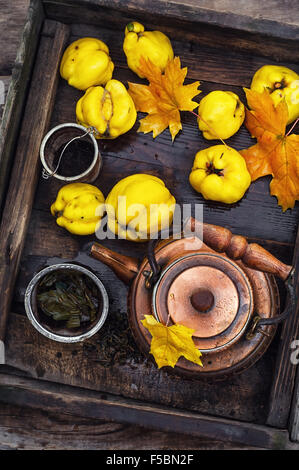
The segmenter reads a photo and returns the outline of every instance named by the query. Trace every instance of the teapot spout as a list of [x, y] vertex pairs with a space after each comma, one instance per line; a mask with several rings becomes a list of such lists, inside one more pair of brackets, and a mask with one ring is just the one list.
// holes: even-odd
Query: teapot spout
[[125, 284], [129, 284], [136, 276], [138, 272], [138, 259], [120, 254], [119, 254], [103, 246], [98, 243], [94, 243], [91, 248], [91, 256], [109, 266], [115, 273]]

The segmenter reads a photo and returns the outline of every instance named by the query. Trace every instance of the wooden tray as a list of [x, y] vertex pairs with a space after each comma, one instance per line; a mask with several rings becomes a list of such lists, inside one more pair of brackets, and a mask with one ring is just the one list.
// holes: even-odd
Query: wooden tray
[[[251, 22], [243, 21], [236, 15], [211, 15], [196, 2], [182, 5], [175, 1], [154, 0], [144, 2], [103, 0], [33, 0], [31, 5], [2, 122], [0, 195], [3, 209], [0, 242], [0, 329], [5, 347], [5, 363], [0, 370], [0, 400], [7, 402], [80, 415], [142, 425], [158, 429], [169, 430], [264, 448], [298, 448], [299, 435], [298, 418], [299, 388], [296, 384], [296, 366], [290, 362], [291, 341], [299, 337], [298, 305], [286, 323], [280, 328], [270, 348], [254, 366], [237, 376], [223, 382], [206, 382], [186, 380], [156, 368], [152, 361], [139, 353], [127, 325], [126, 314], [127, 289], [108, 268], [89, 257], [88, 252], [94, 237], [77, 237], [58, 227], [48, 210], [62, 184], [53, 179], [46, 181], [41, 178], [39, 147], [44, 134], [56, 124], [75, 121], [75, 103], [82, 93], [68, 85], [58, 74], [60, 59], [67, 44], [80, 37], [95, 36], [107, 42], [115, 67], [114, 79], [137, 82], [137, 77], [127, 68], [122, 46], [125, 25], [134, 19], [144, 22], [148, 29], [162, 29], [171, 39], [175, 53], [188, 68], [188, 81], [200, 80], [203, 93], [218, 89], [235, 91], [245, 101], [243, 86], [249, 86], [253, 74], [261, 65], [279, 62], [299, 72], [298, 28], [258, 19]], [[168, 130], [154, 140], [150, 135], [137, 134], [138, 122], [130, 132], [113, 141], [99, 142], [104, 161], [103, 169], [96, 183], [105, 195], [120, 178], [140, 171], [160, 176], [180, 203], [204, 203], [204, 222], [224, 226], [261, 244], [284, 262], [295, 265], [298, 274], [298, 253], [299, 241], [296, 237], [299, 205], [283, 214], [275, 198], [269, 195], [269, 178], [263, 178], [253, 183], [245, 197], [233, 207], [204, 201], [189, 185], [188, 176], [196, 150], [211, 145], [198, 133], [195, 118], [186, 112], [183, 117], [183, 130], [172, 145]], [[86, 342], [72, 345], [56, 343], [43, 337], [31, 326], [24, 313], [23, 298], [27, 283], [37, 271], [46, 265], [63, 261], [77, 261], [93, 269], [106, 285], [110, 300], [110, 311], [105, 328]], [[103, 241], [108, 246], [128, 255], [142, 256], [146, 247], [123, 241]], [[247, 148], [252, 142], [246, 129], [243, 128], [227, 142], [237, 149]], [[125, 337], [127, 342], [125, 350], [122, 345]]]

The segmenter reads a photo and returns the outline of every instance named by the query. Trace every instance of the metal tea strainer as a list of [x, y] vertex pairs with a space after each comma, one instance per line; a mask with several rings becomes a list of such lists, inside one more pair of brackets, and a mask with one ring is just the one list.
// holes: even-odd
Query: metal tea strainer
[[[99, 132], [93, 127], [86, 128], [76, 123], [65, 123], [52, 128], [45, 136], [41, 144], [40, 151], [40, 158], [43, 166], [42, 175], [43, 179], [47, 179], [54, 177], [60, 180], [68, 182], [92, 182], [98, 177], [102, 164], [102, 158], [100, 154], [95, 136]], [[94, 150], [93, 155], [93, 159], [89, 167], [79, 174], [74, 176], [65, 176], [59, 173], [59, 168], [65, 151], [71, 143], [79, 139], [84, 141], [91, 142]], [[55, 156], [62, 146], [62, 149], [56, 165], [55, 162]]]

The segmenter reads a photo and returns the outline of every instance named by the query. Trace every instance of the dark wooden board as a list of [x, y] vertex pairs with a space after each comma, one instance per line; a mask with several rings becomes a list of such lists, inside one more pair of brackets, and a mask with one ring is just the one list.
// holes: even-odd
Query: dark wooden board
[[[69, 31], [68, 27], [61, 23], [47, 22], [44, 29], [46, 33], [40, 43], [37, 58], [37, 62], [32, 79], [21, 128], [19, 136], [11, 179], [1, 222], [1, 231], [0, 250], [1, 254], [0, 273], [0, 309], [1, 313], [0, 320], [0, 340], [3, 344], [5, 333], [6, 319], [12, 297], [12, 290], [18, 270], [19, 264], [32, 206], [34, 195], [34, 189], [38, 178], [39, 168], [39, 146], [48, 124], [54, 102], [56, 88], [58, 81], [58, 68], [60, 57], [63, 52]], [[48, 98], [42, 106], [41, 104], [42, 97], [48, 93]], [[51, 67], [50, 73], [45, 74], [44, 67]], [[32, 191], [28, 190], [28, 181], [30, 181]], [[40, 89], [40, 96], [35, 90]], [[49, 36], [52, 29], [53, 35]]]
[[220, 435], [227, 444], [237, 443], [247, 445], [249, 441], [254, 448], [289, 449], [298, 450], [299, 445], [291, 443], [288, 438], [288, 431], [231, 420], [215, 418], [209, 416], [179, 411], [167, 407], [149, 406], [143, 402], [128, 400], [108, 394], [100, 394], [68, 386], [64, 386], [33, 380], [29, 378], [0, 374], [2, 386], [0, 393], [4, 401], [22, 406], [29, 404], [31, 408], [40, 408], [51, 413], [53, 406], [58, 414], [70, 412], [76, 416], [89, 418], [122, 421], [128, 424], [142, 424], [150, 428], [175, 432], [179, 431], [190, 438], [199, 436], [208, 439], [218, 439]]
[[1, 95], [0, 108], [0, 120], [2, 119], [4, 107], [8, 90], [9, 85], [11, 80], [11, 77], [10, 76], [0, 75], [1, 89], [1, 94], [3, 91], [3, 86], [4, 88], [4, 95]]
[[[7, 189], [15, 149], [29, 84], [30, 80], [38, 42], [39, 34], [44, 17], [42, 5], [38, 2], [34, 2], [30, 6], [28, 10], [26, 22], [22, 33], [20, 46], [15, 57], [15, 51], [14, 46], [16, 38], [11, 42], [12, 30], [9, 28], [15, 27], [13, 19], [16, 18], [11, 14], [8, 19], [6, 15], [1, 15], [0, 25], [4, 34], [3, 38], [9, 43], [9, 47], [1, 41], [0, 45], [2, 53], [1, 54], [0, 65], [1, 75], [7, 73], [15, 59], [14, 67], [9, 85], [9, 89], [6, 98], [6, 105], [2, 116], [2, 108], [1, 112], [0, 141], [0, 216], [1, 216]], [[21, 18], [25, 16], [25, 11], [21, 9], [23, 4], [20, 4], [15, 7], [21, 14]]]
[[[41, 336], [29, 323], [25, 317], [15, 314], [10, 314], [6, 344], [8, 364], [29, 373], [31, 377], [75, 386], [140, 400], [170, 407], [257, 423], [261, 424], [265, 422], [267, 416], [268, 400], [274, 367], [274, 351], [261, 359], [256, 366], [249, 369], [239, 376], [217, 383], [186, 380], [163, 370], [159, 371], [150, 359], [144, 358], [136, 347], [127, 326], [125, 315], [125, 289], [111, 277], [109, 278], [102, 274], [101, 278], [107, 288], [112, 302], [107, 323], [101, 332], [82, 344], [56, 344]], [[128, 339], [125, 355], [121, 349], [124, 334]], [[118, 299], [113, 298], [114, 287], [118, 292]]]
[[1, 53], [0, 62], [0, 72], [4, 75], [10, 75], [15, 63], [18, 48], [22, 42], [22, 38], [23, 30], [26, 20], [31, 13], [28, 12], [30, 0], [18, 0], [18, 2], [14, 2], [14, 5], [10, 5], [6, 0], [0, 0], [0, 9], [1, 13], [0, 22], [1, 33], [0, 38]]
[[129, 450], [133, 452], [137, 450], [160, 450], [165, 451], [180, 450], [187, 451], [193, 450], [195, 455], [202, 450], [257, 450], [247, 445], [234, 444], [209, 438], [197, 437], [171, 432], [164, 432], [157, 430], [152, 430], [139, 425], [133, 425], [111, 422], [91, 417], [77, 416], [64, 410], [60, 413], [51, 410], [33, 409], [27, 405], [22, 406], [14, 404], [0, 403], [0, 450], [7, 450], [93, 450], [102, 451]]
[[114, 9], [118, 11], [117, 17], [110, 12], [109, 5], [105, 0], [44, 0], [43, 3], [47, 17], [66, 22], [94, 24], [104, 27], [108, 24], [119, 27], [118, 17], [121, 17], [124, 24], [135, 19], [144, 21], [146, 17], [146, 24], [149, 29], [156, 29], [159, 25], [167, 32], [184, 41], [188, 40], [196, 43], [207, 44], [215, 44], [225, 49], [241, 50], [259, 54], [266, 57], [272, 57], [272, 60], [289, 60], [293, 61], [298, 59], [298, 43], [299, 39], [298, 24], [291, 24], [290, 19], [296, 18], [296, 7], [288, 0], [289, 22], [284, 23], [276, 16], [281, 9], [278, 0], [270, 2], [275, 5], [272, 19], [268, 8], [261, 8], [257, 18], [253, 18], [254, 12], [250, 13], [250, 2], [248, 2], [247, 12], [245, 16], [234, 7], [234, 1], [226, 3], [226, 11], [222, 12], [218, 3], [206, 8], [202, 1], [193, 1], [189, 2], [171, 1], [164, 5], [158, 0], [133, 0], [127, 1], [117, 0], [113, 1]]
[[[9, 364], [29, 372], [33, 377], [75, 385], [183, 409], [259, 423], [265, 423], [268, 409], [268, 397], [270, 392], [276, 348], [276, 342], [256, 366], [239, 376], [219, 384], [187, 381], [157, 370], [153, 364], [145, 359], [135, 350], [127, 353], [124, 364], [117, 363], [112, 367], [102, 367], [101, 333], [84, 345], [71, 346], [54, 343], [36, 333], [26, 319], [11, 314], [7, 340], [7, 359]], [[204, 203], [204, 218], [206, 222], [227, 226], [235, 233], [246, 235], [262, 244], [287, 263], [291, 262], [294, 244], [298, 207], [283, 214], [275, 199], [269, 195], [269, 178], [262, 179], [253, 184], [244, 199], [234, 207], [205, 202], [189, 185], [188, 176], [196, 150], [212, 144], [203, 139], [197, 128], [194, 116], [184, 113], [183, 118], [183, 131], [172, 145], [168, 130], [153, 141], [151, 135], [137, 134], [138, 122], [132, 131], [114, 141], [98, 142], [104, 161], [103, 169], [96, 183], [106, 195], [120, 177], [139, 172], [150, 173], [162, 177], [180, 203]], [[107, 288], [111, 304], [109, 317], [115, 321], [116, 348], [118, 335], [117, 322], [120, 315], [126, 315], [126, 288], [108, 268], [91, 259], [88, 254], [90, 245], [94, 237], [73, 236], [58, 226], [48, 210], [62, 184], [54, 179], [46, 181], [40, 178], [38, 185], [14, 296], [13, 308], [22, 314], [23, 308], [22, 302], [26, 286], [33, 274], [43, 266], [64, 260], [74, 260], [90, 267], [99, 275]], [[216, 88], [235, 91], [245, 100], [242, 84], [249, 85], [252, 74], [265, 60], [259, 57], [251, 57], [249, 67], [247, 55], [234, 52], [227, 63], [218, 48], [186, 44], [174, 40], [175, 52], [183, 58], [183, 65], [188, 66], [188, 80], [202, 79], [200, 88], [206, 93]], [[125, 83], [129, 80], [136, 81], [136, 76], [127, 69], [121, 46], [124, 33], [86, 25], [74, 24], [72, 28], [69, 43], [82, 35], [98, 36], [107, 42], [116, 65], [114, 77], [120, 79]], [[55, 103], [49, 127], [65, 122], [75, 122], [75, 103], [83, 93], [70, 87], [60, 78]], [[124, 253], [142, 256], [146, 245], [115, 241], [103, 242]], [[253, 143], [246, 129], [242, 128], [228, 143], [238, 149], [247, 147]], [[249, 222], [254, 217], [257, 223], [253, 227]], [[299, 65], [291, 65], [298, 71]]]
[[[26, 372], [42, 381], [46, 380], [144, 401], [149, 404], [168, 406], [174, 410], [184, 410], [218, 416], [221, 429], [221, 417], [262, 425], [267, 422], [270, 395], [276, 360], [282, 361], [280, 329], [269, 350], [257, 364], [241, 375], [219, 383], [204, 383], [184, 380], [164, 371], [158, 371], [151, 361], [141, 356], [130, 337], [128, 350], [125, 355], [116, 355], [120, 337], [124, 334], [129, 337], [125, 322], [127, 289], [108, 269], [91, 259], [88, 254], [93, 237], [76, 237], [58, 227], [48, 210], [62, 184], [54, 180], [43, 181], [40, 177], [31, 213], [31, 199], [26, 210], [31, 216], [22, 256], [15, 261], [14, 276], [20, 260], [20, 270], [13, 296], [13, 312], [9, 317], [7, 344], [7, 363]], [[106, 195], [112, 187], [121, 177], [138, 172], [146, 172], [162, 177], [180, 203], [204, 203], [204, 221], [229, 227], [234, 233], [245, 235], [264, 246], [286, 263], [292, 262], [298, 218], [299, 205], [283, 214], [274, 197], [269, 196], [269, 177], [253, 183], [243, 200], [231, 207], [205, 201], [189, 186], [188, 177], [196, 150], [219, 142], [205, 141], [197, 129], [195, 117], [184, 113], [183, 118], [183, 131], [172, 145], [168, 130], [154, 140], [148, 135], [137, 134], [138, 122], [132, 131], [114, 141], [98, 142], [104, 161], [104, 167], [96, 183]], [[106, 328], [88, 342], [70, 346], [52, 342], [41, 336], [32, 328], [24, 315], [23, 298], [26, 286], [34, 273], [44, 266], [63, 260], [73, 260], [91, 267], [102, 279], [108, 291], [111, 307]], [[261, 46], [261, 56], [257, 55], [258, 43], [253, 37], [242, 39], [238, 47], [231, 47], [229, 40], [224, 50], [220, 40], [221, 34], [229, 39], [230, 31], [205, 28], [198, 42], [191, 28], [184, 40], [182, 34], [176, 34], [175, 21], [165, 28], [172, 39], [176, 54], [181, 56], [183, 65], [188, 67], [188, 80], [200, 80], [203, 94], [215, 89], [225, 89], [237, 92], [244, 102], [243, 86], [249, 86], [254, 71], [265, 63], [272, 63], [280, 58], [283, 64], [299, 71], [299, 65], [290, 63], [290, 55], [281, 54], [281, 49], [272, 44], [266, 55]], [[127, 20], [128, 11], [112, 17], [113, 28], [109, 30], [101, 25], [107, 22], [106, 9], [101, 10], [101, 15], [94, 15], [100, 6], [93, 5], [84, 21], [90, 21], [94, 25], [78, 24], [82, 9], [80, 4], [72, 11], [61, 2], [56, 2], [56, 14], [75, 22], [71, 27], [70, 42], [81, 36], [96, 36], [106, 41], [116, 65], [114, 77], [124, 81], [137, 81], [135, 75], [127, 69], [122, 49], [123, 30]], [[52, 116], [48, 116], [48, 128], [66, 121], [75, 121], [75, 103], [82, 93], [70, 87], [60, 78]], [[146, 246], [127, 242], [107, 241], [103, 243], [121, 252], [142, 256]], [[243, 127], [228, 143], [238, 149], [246, 148], [254, 142]], [[289, 413], [295, 368], [291, 366], [287, 373], [292, 379], [285, 396], [285, 406]], [[109, 333], [113, 338], [111, 346], [104, 353], [100, 346]], [[48, 15], [54, 12], [54, 2], [48, 0], [44, 5]], [[55, 30], [53, 26], [44, 31], [43, 39], [52, 35]], [[277, 395], [273, 392], [277, 399], [287, 390], [282, 386]], [[297, 326], [295, 321], [288, 334], [293, 334]], [[211, 38], [215, 30], [217, 39], [211, 43]], [[28, 229], [24, 225], [23, 234]], [[129, 3], [132, 10], [134, 2]], [[109, 362], [114, 356], [114, 363]]]
[[[293, 341], [298, 338], [299, 332], [299, 324], [298, 320], [299, 308], [299, 282], [294, 284], [295, 290], [295, 310], [282, 327], [281, 339], [279, 347], [278, 358], [273, 379], [273, 385], [271, 391], [269, 411], [267, 419], [267, 424], [279, 427], [286, 427], [290, 424], [290, 431], [293, 437], [294, 433], [298, 433], [298, 404], [294, 403], [293, 410], [290, 417], [289, 406], [292, 400], [294, 389], [294, 385], [296, 374], [296, 363], [290, 359], [293, 352]], [[298, 229], [297, 240], [293, 260], [293, 264], [295, 271], [295, 279], [298, 280], [299, 272], [299, 231]], [[295, 393], [295, 398], [298, 389], [296, 388]], [[297, 388], [298, 386], [298, 376], [297, 378]], [[296, 439], [299, 437], [296, 434]]]

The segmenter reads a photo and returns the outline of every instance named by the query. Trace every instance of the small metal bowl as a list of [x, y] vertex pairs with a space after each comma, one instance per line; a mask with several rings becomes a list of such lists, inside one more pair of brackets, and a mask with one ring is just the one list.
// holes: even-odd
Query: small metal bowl
[[[42, 334], [48, 338], [59, 342], [70, 343], [80, 342], [94, 335], [104, 324], [108, 314], [109, 301], [106, 290], [101, 281], [89, 270], [79, 265], [66, 263], [49, 266], [43, 269], [34, 276], [28, 285], [25, 294], [24, 305], [29, 320], [36, 329]], [[94, 282], [98, 289], [100, 302], [97, 318], [87, 326], [82, 326], [76, 330], [76, 332], [61, 326], [50, 327], [50, 326], [41, 321], [38, 311], [36, 297], [38, 285], [41, 279], [47, 274], [56, 270], [75, 271], [83, 274], [89, 277]]]

